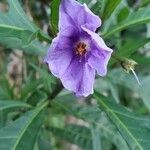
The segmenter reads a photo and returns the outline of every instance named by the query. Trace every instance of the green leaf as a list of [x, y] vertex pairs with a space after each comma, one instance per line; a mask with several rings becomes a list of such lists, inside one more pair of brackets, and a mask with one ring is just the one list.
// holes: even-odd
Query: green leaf
[[67, 95], [64, 95], [56, 97], [56, 98], [51, 104], [55, 111], [59, 111], [59, 110], [64, 112], [70, 115], [72, 115], [76, 117], [90, 122], [91, 123], [96, 123], [97, 119], [99, 119], [99, 115], [96, 115], [101, 113], [101, 112], [97, 106], [93, 106], [83, 105], [85, 106], [79, 105], [80, 104], [76, 103], [76, 99], [70, 94]]
[[27, 108], [31, 107], [27, 104], [19, 101], [9, 100], [0, 100], [0, 112], [4, 111], [3, 112], [5, 111], [6, 112], [14, 110], [18, 108], [23, 108], [23, 107]]
[[150, 79], [149, 74], [148, 76], [144, 76], [141, 80], [141, 84], [143, 85], [139, 88], [139, 94], [143, 101], [145, 105], [149, 110], [150, 112], [150, 101], [149, 100], [150, 94], [149, 90], [150, 86]]
[[116, 133], [116, 131], [114, 128], [107, 119], [97, 105], [91, 106], [92, 105], [87, 105], [83, 102], [84, 103], [81, 103], [78, 101], [76, 99], [73, 95], [62, 94], [62, 95], [57, 96], [55, 100], [53, 100], [52, 104], [51, 102], [52, 110], [53, 108], [56, 115], [56, 112], [61, 114], [66, 114], [70, 116], [71, 115], [79, 119], [81, 119], [85, 121], [83, 122], [88, 122], [89, 125], [93, 125], [97, 127], [98, 127], [101, 137], [105, 138], [116, 145], [118, 148], [118, 149], [123, 146], [123, 147], [128, 148], [126, 144], [120, 134]]
[[0, 99], [13, 99], [14, 97], [13, 89], [10, 84], [6, 76], [1, 75], [0, 78]]
[[[48, 103], [46, 103], [42, 105], [33, 110], [28, 112], [18, 119], [0, 130], [0, 149], [3, 150], [33, 150], [34, 145], [40, 128], [43, 122], [44, 116], [44, 110], [47, 104]], [[30, 145], [29, 143], [30, 141]]]
[[[106, 3], [107, 0], [99, 0], [101, 1], [98, 0], [89, 8], [93, 11], [91, 12], [95, 12], [93, 13], [95, 14], [101, 17], [101, 16], [103, 13]], [[90, 2], [91, 2], [91, 1], [90, 0]], [[87, 5], [87, 2], [86, 3]], [[91, 5], [91, 4], [90, 3], [90, 5]]]
[[51, 132], [56, 136], [60, 138], [61, 140], [63, 139], [71, 143], [75, 144], [79, 146], [85, 150], [91, 150], [92, 148], [92, 144], [91, 133], [90, 129], [87, 128], [83, 126], [75, 125], [72, 124], [68, 125], [63, 129], [55, 127], [47, 127], [47, 130]]
[[150, 38], [142, 38], [144, 37], [140, 38], [137, 37], [136, 39], [131, 39], [116, 52], [116, 54], [118, 54], [125, 57], [129, 57], [131, 55], [136, 51], [140, 49], [139, 48], [143, 47], [146, 43], [150, 42]]
[[139, 62], [137, 63], [145, 66], [148, 65], [149, 67], [150, 63], [150, 57], [141, 56], [143, 57], [140, 56], [142, 55], [137, 54], [133, 56], [133, 59], [137, 62]]
[[30, 30], [26, 30], [22, 28], [10, 25], [2, 24], [0, 24], [0, 37], [15, 37], [21, 39], [22, 39], [22, 43], [23, 45], [27, 45], [31, 43], [30, 42], [36, 38], [36, 36], [34, 36], [34, 32], [28, 31]]
[[38, 29], [27, 17], [25, 13], [19, 3], [18, 0], [7, 0], [8, 2], [9, 8], [8, 12], [0, 12], [0, 24], [5, 26], [6, 24], [6, 28], [8, 24], [9, 27], [19, 28], [23, 30], [23, 29], [31, 31], [33, 31], [33, 32], [37, 30]]
[[24, 108], [29, 108], [31, 107], [27, 104], [19, 101], [9, 100], [0, 100], [0, 128], [4, 126], [6, 122], [7, 118], [9, 112], [14, 112], [16, 110]]
[[40, 29], [33, 24], [27, 17], [19, 3], [18, 0], [8, 0], [9, 8], [8, 12], [0, 12], [0, 44], [4, 45], [10, 48], [18, 48], [24, 50], [26, 50], [26, 52], [33, 53], [33, 54], [35, 53], [39, 55], [44, 55], [44, 51], [46, 49], [42, 47], [41, 43], [37, 42], [39, 41], [33, 40], [37, 37], [37, 33], [41, 32], [39, 31]]
[[51, 12], [50, 23], [52, 28], [52, 32], [53, 30], [55, 35], [58, 31], [58, 27], [59, 13], [59, 9], [60, 1], [62, 0], [53, 0], [51, 4]]
[[28, 101], [26, 102], [33, 106], [36, 106], [38, 102], [39, 103], [43, 101], [46, 101], [48, 98], [48, 96], [44, 90], [44, 92], [41, 90], [37, 90], [33, 93], [31, 93], [33, 94], [29, 96], [31, 97], [28, 97], [26, 101]]
[[22, 88], [21, 91], [21, 95], [20, 99], [21, 99], [25, 100], [31, 96], [31, 94], [40, 88], [42, 84], [42, 80], [40, 79], [32, 81], [33, 80], [29, 78]]
[[[145, 47], [143, 46], [148, 43], [150, 40], [150, 38], [145, 38], [141, 36], [142, 37], [138, 37], [135, 39], [136, 38], [131, 39], [127, 39], [129, 40], [121, 47], [116, 51], [115, 55], [118, 57], [130, 57], [134, 59], [135, 61], [135, 52], [139, 50], [139, 48]], [[118, 61], [115, 59], [111, 59], [111, 61], [109, 63], [110, 66], [114, 64], [114, 63]], [[139, 59], [137, 59], [137, 63], [138, 61], [140, 65]], [[143, 59], [142, 57], [141, 59]]]
[[129, 9], [126, 5], [126, 7], [123, 7], [119, 12], [118, 16], [117, 17], [117, 21], [118, 23], [124, 20], [128, 17], [129, 13]]
[[100, 107], [108, 116], [112, 121], [116, 127], [117, 127], [121, 134], [127, 142], [130, 145], [131, 149], [148, 150], [149, 150], [150, 144], [150, 140], [149, 142], [150, 136], [150, 119], [148, 118], [144, 118], [138, 117], [132, 113], [122, 106], [110, 101], [105, 97], [101, 95], [97, 92], [95, 92], [94, 95], [94, 97], [97, 101]]
[[54, 84], [56, 84], [56, 78], [53, 77], [55, 76], [51, 76], [53, 75], [49, 73], [46, 69], [47, 68], [41, 68], [35, 65], [30, 63], [30, 64], [33, 68], [34, 69], [39, 73], [44, 85], [44, 86], [48, 92], [49, 93], [50, 91], [50, 94], [53, 90]]
[[111, 1], [113, 0], [108, 0], [105, 6], [104, 11], [102, 17], [103, 20], [105, 20], [109, 18], [115, 9], [121, 1], [122, 0], [115, 0]]
[[[71, 124], [67, 124], [64, 128], [60, 128], [52, 126], [45, 128], [49, 131], [55, 136], [59, 138], [60, 140], [64, 140], [73, 144], [75, 144], [79, 146], [84, 150], [94, 150], [93, 147], [93, 142], [95, 145], [95, 141], [92, 140], [95, 140], [100, 143], [102, 141], [100, 141], [101, 139], [99, 138], [103, 137], [103, 133], [98, 129], [96, 133], [94, 134], [98, 135], [96, 137], [92, 137], [92, 132], [90, 128], [80, 125]], [[115, 134], [113, 134], [113, 138], [109, 136], [111, 139], [111, 141], [114, 137], [114, 142], [115, 144], [115, 140], [118, 145], [118, 149], [123, 146], [124, 148], [124, 150], [128, 150], [128, 148], [121, 144], [119, 140], [122, 138], [120, 137], [119, 137], [120, 139], [115, 139]], [[95, 146], [96, 148], [96, 145]]]
[[93, 150], [101, 150], [101, 139], [100, 132], [98, 131], [100, 131], [98, 127], [94, 125], [92, 125], [90, 126], [92, 139], [93, 146]]
[[[114, 69], [109, 72], [108, 78], [116, 87], [120, 87], [118, 89], [119, 95], [123, 89], [123, 94], [127, 94], [127, 98], [132, 99], [129, 103], [135, 102], [138, 106], [137, 99], [137, 97], [140, 98], [141, 101], [142, 99], [145, 106], [144, 106], [140, 104], [139, 106], [140, 108], [135, 110], [138, 112], [139, 109], [143, 107], [144, 109], [145, 107], [145, 111], [150, 111], [150, 102], [149, 100], [150, 94], [149, 90], [150, 86], [150, 78], [148, 74], [147, 75], [142, 73], [138, 74], [139, 79], [142, 86], [138, 86], [138, 85], [132, 74], [128, 75], [130, 74], [123, 73], [125, 72], [121, 68], [119, 69]], [[147, 60], [144, 64], [144, 66], [148, 65], [147, 66], [149, 69], [150, 60], [150, 58], [148, 63]], [[128, 94], [131, 92], [132, 93], [136, 93], [137, 95], [136, 99], [132, 94]], [[144, 58], [144, 57], [139, 56], [140, 60]], [[95, 90], [99, 90], [98, 88]]]
[[[9, 9], [8, 12], [1, 12], [0, 15], [0, 37], [16, 37], [20, 39], [24, 38], [28, 38], [29, 35], [37, 31], [39, 29], [36, 26], [31, 23], [25, 14], [18, 1], [19, 0], [8, 0]], [[26, 31], [30, 33], [25, 35]]]
[[148, 8], [143, 8], [135, 12], [132, 12], [125, 20], [114, 26], [110, 28], [107, 32], [102, 34], [102, 35], [104, 38], [108, 38], [109, 37], [115, 33], [119, 32], [120, 31], [130, 27], [133, 26], [140, 24], [144, 24], [145, 23], [150, 22], [150, 9]]
[[63, 94], [65, 95], [57, 96], [55, 100], [52, 101], [51, 105], [54, 110], [61, 113], [62, 115], [62, 112], [68, 114], [68, 115], [72, 115], [76, 117], [77, 118], [79, 118], [90, 123], [90, 124], [94, 124], [98, 126], [110, 134], [112, 134], [112, 131], [108, 129], [107, 130], [107, 126], [105, 129], [105, 126], [101, 125], [101, 123], [99, 121], [101, 113], [101, 110], [96, 106], [92, 106], [83, 104], [82, 106], [82, 104], [78, 104], [77, 101], [76, 97], [72, 96], [74, 95], [68, 94]]
[[38, 72], [39, 72], [42, 77], [43, 78], [47, 79], [47, 82], [51, 83], [56, 84], [56, 81], [54, 77], [50, 75], [50, 73], [45, 69], [37, 66], [31, 63], [30, 64], [33, 68], [34, 69]]
[[[53, 141], [49, 139], [50, 138], [45, 135], [45, 134], [41, 136], [41, 133], [40, 136], [38, 139], [38, 150], [54, 150], [55, 148], [54, 149], [54, 144], [52, 143]], [[46, 131], [45, 129], [46, 133], [49, 133]]]
[[36, 40], [31, 42], [30, 45], [22, 45], [22, 40], [21, 40], [17, 38], [11, 37], [12, 38], [8, 37], [10, 38], [6, 37], [2, 37], [4, 38], [0, 38], [0, 43], [4, 43], [1, 45], [4, 45], [8, 48], [12, 48], [13, 50], [13, 48], [21, 50], [23, 50], [23, 51], [32, 55], [42, 56], [43, 57], [46, 53], [47, 49], [48, 51], [48, 46], [46, 45], [47, 46], [42, 45], [39, 41]]
[[145, 6], [149, 4], [150, 2], [150, 0], [142, 0], [141, 2], [143, 7], [144, 6]]
[[78, 0], [79, 2], [83, 4], [84, 3], [86, 3], [88, 6], [91, 1], [92, 0]]

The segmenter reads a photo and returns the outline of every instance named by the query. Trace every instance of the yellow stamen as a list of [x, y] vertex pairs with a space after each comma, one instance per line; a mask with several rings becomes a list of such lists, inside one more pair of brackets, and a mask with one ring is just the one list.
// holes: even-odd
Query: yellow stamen
[[77, 54], [81, 56], [85, 54], [87, 50], [86, 49], [86, 44], [82, 42], [80, 42], [76, 45], [75, 49], [76, 53]]

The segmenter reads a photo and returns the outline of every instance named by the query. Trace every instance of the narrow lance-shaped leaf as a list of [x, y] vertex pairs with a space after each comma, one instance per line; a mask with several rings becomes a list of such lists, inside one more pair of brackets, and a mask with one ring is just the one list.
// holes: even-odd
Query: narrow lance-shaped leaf
[[31, 107], [27, 104], [19, 101], [10, 100], [12, 101], [8, 100], [0, 100], [0, 112], [2, 112], [6, 111], [4, 112], [8, 111], [6, 112], [14, 110], [18, 108], [27, 108]]
[[123, 7], [119, 12], [118, 16], [117, 17], [117, 21], [118, 23], [126, 19], [128, 16], [130, 12], [129, 8], [126, 6], [127, 7]]
[[26, 15], [19, 3], [18, 0], [8, 0], [9, 9], [8, 12], [0, 12], [0, 44], [4, 45], [10, 48], [18, 48], [24, 50], [29, 53], [29, 52], [33, 54], [44, 55], [45, 51], [45, 49], [46, 48], [42, 47], [41, 43], [35, 40], [36, 37], [40, 37], [41, 40], [41, 36], [46, 39], [49, 37], [42, 32], [41, 33], [40, 29], [31, 22]]
[[7, 37], [16, 37], [21, 38], [22, 35], [23, 37], [23, 32], [28, 31], [32, 32], [31, 33], [31, 34], [37, 31], [39, 29], [32, 23], [31, 23], [25, 14], [18, 1], [19, 0], [8, 0], [9, 9], [8, 12], [0, 12], [0, 36]]
[[115, 9], [121, 1], [122, 0], [115, 0], [111, 1], [113, 0], [108, 0], [106, 4], [105, 5], [104, 11], [102, 17], [103, 20], [105, 20], [109, 18]]
[[146, 56], [141, 57], [141, 55], [137, 54], [133, 56], [133, 58], [137, 63], [138, 61], [138, 64], [146, 66], [146, 65], [149, 66], [150, 64], [150, 58], [148, 57], [144, 57]]
[[140, 5], [144, 6], [148, 5], [150, 2], [150, 0], [142, 0], [141, 2], [142, 4]]
[[129, 57], [131, 55], [135, 52], [138, 51], [139, 48], [143, 47], [146, 43], [150, 42], [150, 38], [146, 38], [140, 37], [142, 38], [137, 38], [136, 40], [134, 39], [130, 40], [124, 45], [122, 45], [124, 46], [120, 48], [116, 53], [120, 55], [125, 57]]
[[[150, 41], [150, 38], [139, 37], [139, 38], [128, 40], [127, 43], [126, 43], [121, 47], [117, 50], [115, 55], [118, 57], [132, 57], [134, 61], [134, 57], [135, 55], [132, 56], [132, 54], [133, 54], [141, 48]], [[109, 64], [110, 66], [114, 64], [114, 63], [118, 61], [114, 59], [111, 59], [110, 63]], [[138, 63], [138, 60], [137, 61]]]
[[94, 95], [94, 97], [97, 101], [100, 107], [108, 116], [112, 121], [116, 127], [117, 127], [121, 134], [129, 145], [130, 145], [131, 149], [148, 150], [149, 150], [150, 144], [150, 140], [149, 142], [150, 136], [150, 119], [148, 118], [144, 118], [138, 117], [132, 113], [130, 112], [122, 106], [110, 101], [105, 97], [101, 95], [97, 92], [95, 92]]
[[58, 31], [58, 27], [59, 13], [59, 9], [60, 1], [62, 0], [53, 0], [51, 4], [51, 12], [50, 25], [51, 23], [52, 30], [54, 33], [55, 35]]
[[30, 63], [31, 67], [36, 70], [36, 71], [40, 73], [40, 76], [44, 85], [44, 86], [47, 90], [47, 91], [51, 93], [53, 90], [54, 84], [56, 84], [56, 79], [44, 68], [37, 67], [36, 65]]
[[101, 150], [101, 137], [99, 133], [101, 133], [98, 131], [100, 131], [98, 127], [92, 124], [90, 128], [91, 129], [91, 133], [93, 146], [93, 150]]
[[4, 126], [6, 122], [8, 113], [19, 109], [25, 108], [29, 108], [31, 107], [27, 104], [19, 101], [9, 100], [0, 100], [0, 128]]
[[42, 105], [38, 107], [34, 110], [28, 112], [23, 116], [18, 119], [0, 130], [0, 149], [3, 150], [33, 150], [38, 133], [41, 126], [43, 122], [44, 116], [44, 112], [46, 105], [47, 107], [47, 102]]
[[110, 28], [107, 32], [102, 34], [102, 35], [104, 38], [108, 38], [109, 37], [115, 33], [130, 27], [135, 25], [142, 24], [149, 22], [150, 22], [150, 8], [143, 8], [135, 12], [132, 12], [125, 20], [114, 26]]

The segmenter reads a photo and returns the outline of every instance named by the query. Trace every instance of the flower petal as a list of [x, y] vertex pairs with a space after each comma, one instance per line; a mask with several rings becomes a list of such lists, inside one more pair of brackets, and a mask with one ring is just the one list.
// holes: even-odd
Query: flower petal
[[60, 7], [60, 13], [59, 30], [62, 31], [64, 34], [64, 31], [67, 31], [67, 34], [72, 33], [74, 29], [79, 30], [82, 28], [80, 27], [84, 25], [86, 28], [91, 30], [94, 31], [101, 25], [101, 21], [99, 17], [92, 13], [90, 9], [88, 8], [86, 4], [82, 5], [76, 1], [74, 0], [62, 0]]
[[84, 65], [82, 77], [81, 79], [79, 88], [77, 92], [76, 93], [77, 96], [83, 96], [87, 97], [88, 95], [93, 94], [94, 91], [93, 90], [94, 83], [95, 77], [95, 69], [91, 68], [87, 63]]
[[59, 77], [64, 74], [64, 73], [70, 64], [70, 63], [72, 59], [73, 55], [72, 53], [73, 53], [71, 45], [72, 45], [72, 44], [69, 38], [66, 38], [68, 37], [58, 35], [52, 42], [52, 43], [49, 49], [46, 58], [45, 56], [44, 62], [48, 64], [49, 68], [54, 76]]
[[107, 72], [107, 65], [112, 53], [112, 49], [108, 48], [101, 37], [97, 34], [83, 27], [82, 28], [83, 30], [91, 36], [92, 42], [91, 54], [88, 59], [88, 63], [91, 67], [96, 69], [96, 70], [100, 76], [105, 76]]
[[96, 69], [97, 73], [101, 76], [105, 76], [107, 73], [107, 65], [109, 60], [111, 56], [111, 53], [107, 51], [104, 51], [100, 52], [100, 50], [94, 50], [97, 51], [97, 56], [95, 55], [90, 55], [89, 60], [88, 58], [88, 63], [92, 68]]
[[63, 76], [61, 78], [62, 83], [65, 88], [72, 91], [76, 93], [77, 96], [85, 96], [85, 97], [93, 93], [93, 87], [95, 75], [95, 70], [91, 68], [88, 64], [84, 64], [75, 59], [73, 59], [72, 63], [70, 65]]
[[91, 38], [93, 41], [93, 42], [97, 48], [98, 47], [100, 49], [102, 49], [106, 51], [113, 52], [113, 50], [111, 48], [107, 47], [103, 39], [96, 33], [91, 31], [83, 26], [82, 25], [82, 30], [87, 33], [87, 34], [91, 36]]

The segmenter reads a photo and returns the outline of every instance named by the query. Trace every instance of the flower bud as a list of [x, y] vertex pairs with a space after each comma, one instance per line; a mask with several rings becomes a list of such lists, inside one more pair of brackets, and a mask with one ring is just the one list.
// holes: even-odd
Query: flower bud
[[137, 65], [137, 61], [136, 63], [134, 60], [126, 58], [123, 58], [121, 62], [121, 65], [126, 72], [129, 73], [130, 71], [135, 69], [135, 65]]
[[139, 85], [141, 85], [141, 84], [138, 77], [135, 72], [134, 69], [135, 71], [135, 67], [137, 64], [138, 63], [134, 61], [134, 60], [126, 58], [123, 58], [121, 62], [121, 65], [126, 72], [129, 73], [131, 71], [133, 74]]

